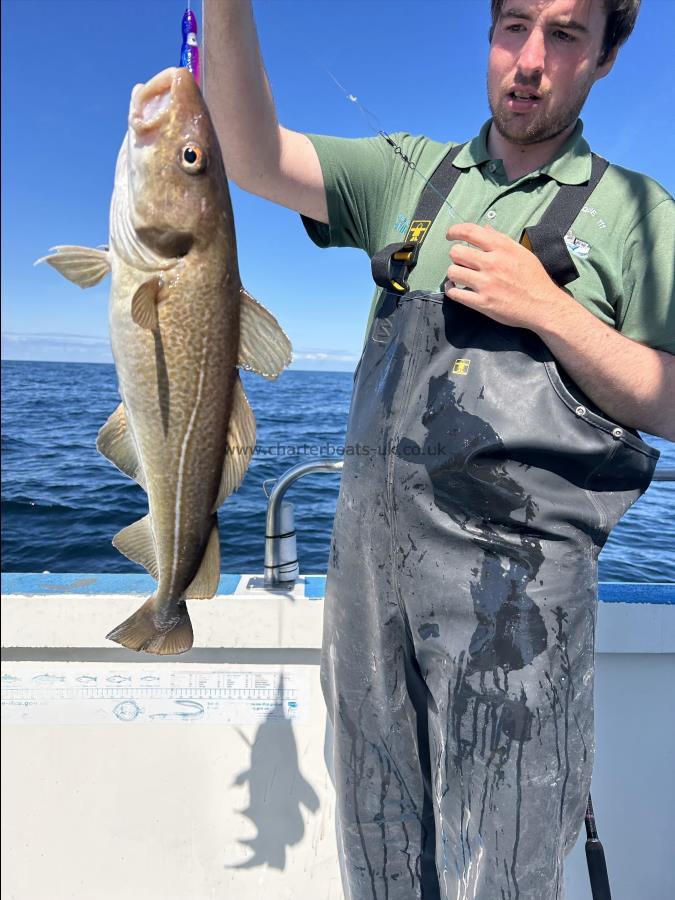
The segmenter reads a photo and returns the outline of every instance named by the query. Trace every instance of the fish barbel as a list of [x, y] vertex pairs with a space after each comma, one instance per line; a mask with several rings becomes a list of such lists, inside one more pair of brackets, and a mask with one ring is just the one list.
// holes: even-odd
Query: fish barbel
[[239, 276], [232, 209], [221, 152], [205, 101], [188, 70], [171, 67], [132, 91], [128, 131], [118, 156], [110, 215], [110, 241], [108, 249], [61, 246], [42, 259], [81, 287], [93, 286], [110, 271], [112, 279], [109, 319], [111, 341], [122, 401], [98, 434], [97, 449], [148, 493], [149, 514], [118, 533], [112, 543], [126, 556], [144, 566], [158, 582], [155, 592], [138, 611], [108, 634], [108, 638], [132, 649], [159, 654], [181, 653], [192, 647], [193, 635], [186, 599], [213, 597], [220, 578], [220, 555], [216, 511], [230, 493], [240, 486], [255, 445], [255, 420], [241, 384], [238, 366], [274, 379], [291, 359], [290, 343], [274, 318], [243, 289]]

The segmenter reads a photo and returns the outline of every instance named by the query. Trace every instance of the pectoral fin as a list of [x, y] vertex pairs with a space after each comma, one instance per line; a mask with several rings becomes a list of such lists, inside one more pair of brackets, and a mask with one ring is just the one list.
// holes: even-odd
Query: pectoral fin
[[241, 367], [255, 372], [268, 378], [274, 378], [291, 362], [292, 352], [290, 341], [279, 325], [276, 319], [242, 287], [241, 289], [239, 363]]
[[220, 578], [220, 550], [217, 518], [214, 514], [212, 528], [201, 565], [195, 577], [187, 589], [185, 595], [186, 599], [193, 599], [198, 598], [207, 599], [213, 597], [217, 590]]
[[125, 474], [136, 481], [146, 490], [146, 486], [142, 468], [138, 458], [136, 447], [131, 433], [127, 425], [126, 415], [123, 404], [119, 405], [99, 431], [96, 443], [97, 450]]
[[131, 560], [140, 564], [157, 580], [159, 573], [156, 550], [150, 516], [146, 516], [126, 527], [116, 534], [112, 541], [113, 545], [124, 555]]
[[247, 399], [240, 379], [237, 374], [233, 388], [232, 401], [232, 408], [228, 427], [227, 442], [220, 484], [217, 499], [213, 509], [214, 513], [228, 496], [240, 486], [251, 458], [255, 446], [256, 436], [256, 425], [255, 418]]
[[156, 276], [141, 284], [132, 298], [131, 310], [132, 320], [139, 326], [152, 331], [157, 330], [159, 323], [157, 305], [162, 284], [160, 277]]
[[37, 260], [34, 265], [45, 262], [61, 273], [64, 277], [82, 288], [86, 288], [96, 285], [110, 270], [109, 254], [105, 250], [69, 245], [62, 245], [51, 248], [50, 254]]

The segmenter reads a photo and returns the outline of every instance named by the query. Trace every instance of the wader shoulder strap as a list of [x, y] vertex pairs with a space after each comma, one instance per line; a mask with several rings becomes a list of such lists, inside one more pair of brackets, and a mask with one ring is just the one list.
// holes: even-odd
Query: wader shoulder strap
[[373, 278], [377, 285], [395, 293], [403, 294], [408, 290], [407, 277], [416, 264], [420, 248], [433, 222], [462, 172], [452, 164], [464, 145], [458, 145], [450, 150], [442, 159], [425, 185], [419, 198], [418, 203], [404, 242], [389, 244], [371, 258], [371, 267]]
[[537, 225], [526, 227], [521, 242], [537, 256], [551, 278], [561, 287], [578, 278], [578, 272], [567, 248], [564, 238], [608, 167], [609, 162], [593, 153], [591, 173], [588, 182], [581, 184], [563, 184]]
[[421, 244], [433, 222], [450, 194], [463, 170], [454, 166], [454, 161], [465, 145], [461, 144], [451, 149], [441, 160], [424, 187], [419, 199], [406, 239]]
[[[408, 291], [407, 277], [417, 262], [419, 251], [432, 224], [463, 170], [454, 166], [454, 160], [464, 145], [460, 145], [451, 149], [441, 161], [422, 191], [405, 241], [388, 245], [374, 255], [371, 261], [372, 274], [377, 285], [395, 293], [403, 294]], [[537, 225], [526, 227], [520, 242], [535, 253], [552, 279], [561, 287], [578, 278], [578, 273], [565, 242], [565, 237], [574, 221], [601, 179], [610, 163], [593, 153], [591, 172], [588, 182], [581, 184], [563, 184]]]

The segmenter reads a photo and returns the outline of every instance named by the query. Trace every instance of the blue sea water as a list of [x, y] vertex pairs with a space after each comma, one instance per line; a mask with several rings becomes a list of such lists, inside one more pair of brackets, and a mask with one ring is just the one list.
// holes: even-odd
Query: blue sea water
[[[33, 362], [2, 362], [2, 571], [101, 572], [143, 571], [112, 548], [112, 535], [147, 512], [146, 494], [95, 451], [96, 433], [119, 402], [115, 371], [113, 365]], [[223, 572], [262, 572], [266, 505], [262, 482], [276, 478], [294, 464], [321, 456], [336, 456], [345, 434], [352, 382], [350, 373], [287, 371], [274, 383], [244, 372], [245, 389], [257, 418], [258, 446], [241, 489], [226, 501], [219, 513]], [[616, 527], [600, 557], [600, 579], [606, 581], [675, 582], [675, 483], [654, 483]], [[340, 477], [323, 473], [303, 478], [291, 488], [287, 498], [294, 502], [301, 572], [325, 572]], [[660, 465], [675, 466], [675, 445], [656, 438], [646, 438], [662, 451]]]

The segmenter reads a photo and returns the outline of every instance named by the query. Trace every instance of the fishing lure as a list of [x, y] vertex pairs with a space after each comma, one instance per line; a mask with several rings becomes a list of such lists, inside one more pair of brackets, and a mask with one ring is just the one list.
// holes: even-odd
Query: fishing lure
[[180, 66], [188, 69], [192, 74], [197, 84], [200, 85], [200, 62], [198, 40], [197, 36], [198, 30], [197, 18], [188, 1], [188, 5], [182, 19], [182, 30], [183, 42], [181, 47], [180, 62]]

